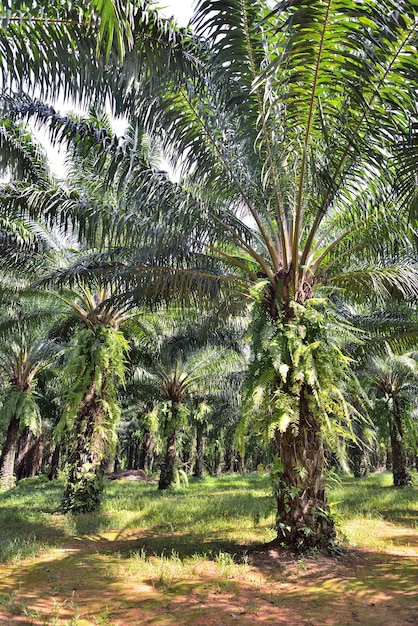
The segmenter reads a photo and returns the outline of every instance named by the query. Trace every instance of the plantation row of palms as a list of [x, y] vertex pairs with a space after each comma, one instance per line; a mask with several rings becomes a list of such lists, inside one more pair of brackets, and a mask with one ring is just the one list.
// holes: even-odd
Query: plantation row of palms
[[[61, 416], [57, 430], [68, 438], [68, 480], [63, 502], [66, 511], [99, 505], [100, 476], [115, 447], [120, 412], [117, 386], [128, 372], [145, 404], [162, 403], [166, 438], [159, 485], [165, 489], [173, 480], [177, 437], [186, 409], [221, 430], [222, 418], [215, 418], [215, 405], [240, 415], [235, 445], [243, 444], [249, 432], [268, 443], [277, 507], [278, 540], [297, 550], [334, 547], [336, 534], [324, 487], [327, 457], [348, 449], [364, 449], [373, 416], [388, 418], [395, 485], [410, 484], [406, 458], [417, 450], [414, 411], [417, 278], [416, 257], [416, 158], [417, 10], [413, 2], [289, 1], [201, 0], [189, 29], [180, 29], [144, 0], [127, 3], [124, 9], [110, 0], [80, 3], [40, 3], [34, 8], [20, 2], [18, 13], [4, 12], [0, 38], [0, 54], [3, 77], [1, 143], [5, 182], [1, 189], [3, 306], [5, 321], [11, 306], [19, 325], [27, 318], [23, 309], [16, 317], [17, 301], [33, 312], [37, 297], [47, 303], [48, 314], [39, 318], [43, 345], [52, 340], [67, 384], [59, 391]], [[63, 181], [54, 180], [28, 132], [28, 121], [43, 126], [52, 141], [68, 150], [68, 177]], [[20, 423], [30, 426], [37, 415], [33, 401], [20, 413], [7, 410], [15, 442]], [[61, 97], [90, 110], [90, 115], [60, 114], [48, 104]], [[127, 132], [118, 139], [103, 109], [126, 118]], [[3, 483], [10, 474], [10, 447], [5, 436], [0, 469]], [[165, 320], [176, 328], [166, 336], [159, 325]], [[72, 310], [79, 322], [65, 320], [65, 306]], [[119, 388], [119, 399], [129, 405], [129, 395]]]

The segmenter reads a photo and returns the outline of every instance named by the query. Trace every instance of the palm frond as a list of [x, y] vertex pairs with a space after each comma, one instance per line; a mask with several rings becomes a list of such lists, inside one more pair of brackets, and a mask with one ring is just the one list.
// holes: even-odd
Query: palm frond
[[379, 265], [358, 267], [352, 269], [348, 268], [344, 273], [329, 278], [328, 284], [343, 291], [344, 295], [355, 301], [381, 305], [390, 298], [398, 299], [415, 300], [418, 292], [418, 267], [409, 259], [401, 259], [396, 263], [383, 263]]

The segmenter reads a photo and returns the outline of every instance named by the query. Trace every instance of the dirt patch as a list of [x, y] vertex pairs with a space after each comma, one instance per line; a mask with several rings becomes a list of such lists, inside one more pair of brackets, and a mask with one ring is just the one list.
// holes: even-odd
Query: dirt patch
[[246, 554], [238, 550], [210, 559], [205, 556], [191, 558], [178, 555], [149, 555], [143, 550], [146, 540], [138, 530], [125, 538], [110, 533], [89, 539], [76, 540], [54, 550], [47, 551], [39, 558], [3, 567], [0, 583], [0, 624], [41, 626], [47, 624], [79, 626], [137, 626], [156, 624], [164, 626], [219, 626], [264, 624], [294, 626], [399, 626], [418, 625], [418, 531], [411, 529], [399, 528], [387, 523], [383, 530], [393, 535], [392, 549], [385, 552], [349, 548], [342, 556], [295, 557], [278, 548], [256, 549]]

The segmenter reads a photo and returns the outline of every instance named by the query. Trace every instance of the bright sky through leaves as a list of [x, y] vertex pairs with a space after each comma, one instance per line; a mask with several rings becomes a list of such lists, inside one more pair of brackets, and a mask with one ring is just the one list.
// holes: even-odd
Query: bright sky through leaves
[[[158, 0], [158, 4], [161, 8], [161, 13], [168, 18], [173, 16], [180, 26], [186, 26], [191, 18], [193, 11], [194, 0]], [[47, 148], [51, 166], [53, 170], [61, 178], [64, 174], [63, 170], [64, 152], [57, 147], [52, 147], [49, 141], [45, 136], [44, 132], [32, 128], [36, 135], [39, 136], [43, 143]], [[115, 121], [115, 130], [118, 134], [122, 134], [124, 129], [124, 121]], [[64, 104], [60, 99], [55, 105], [60, 111], [65, 110]], [[71, 105], [67, 108], [71, 109]]]
[[165, 16], [170, 17], [174, 17], [179, 24], [179, 25], [184, 26], [188, 23], [192, 15], [193, 9], [193, 0], [165, 0], [161, 2], [162, 12]]

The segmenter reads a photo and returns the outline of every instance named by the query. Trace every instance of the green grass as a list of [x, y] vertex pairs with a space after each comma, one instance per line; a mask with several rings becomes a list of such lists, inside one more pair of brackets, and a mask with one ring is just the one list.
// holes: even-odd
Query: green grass
[[[0, 559], [5, 575], [0, 582], [0, 619], [36, 626], [120, 626], [125, 623], [160, 623], [183, 626], [212, 619], [215, 609], [220, 622], [232, 625], [242, 609], [243, 624], [257, 622], [257, 611], [282, 618], [282, 610], [295, 616], [292, 625], [304, 623], [301, 615], [322, 624], [323, 606], [333, 606], [340, 618], [332, 623], [336, 626], [347, 624], [356, 611], [362, 624], [392, 623], [401, 616], [405, 623], [414, 617], [409, 606], [416, 591], [416, 560], [412, 557], [417, 554], [418, 488], [393, 489], [390, 472], [359, 480], [346, 476], [330, 481], [330, 502], [339, 502], [335, 508], [342, 534], [347, 536], [351, 546], [364, 548], [363, 553], [353, 550], [344, 561], [305, 557], [294, 559], [289, 555], [250, 550], [274, 537], [274, 498], [270, 495], [268, 474], [234, 475], [190, 481], [189, 487], [166, 492], [158, 492], [156, 484], [137, 482], [108, 482], [101, 512], [66, 517], [57, 512], [63, 490], [63, 482], [49, 482], [42, 478], [24, 480], [8, 492], [0, 492]], [[370, 620], [380, 604], [384, 603], [376, 622]]]
[[[418, 510], [417, 487], [394, 488], [392, 475], [389, 471], [384, 473], [371, 474], [368, 478], [356, 479], [342, 476], [340, 485], [334, 485], [330, 491], [330, 501], [338, 501], [337, 509], [339, 517], [343, 521], [359, 517], [389, 521], [397, 524], [418, 527]], [[415, 484], [418, 484], [418, 477], [415, 471]]]
[[[164, 492], [158, 492], [155, 484], [136, 482], [108, 482], [101, 512], [74, 516], [65, 516], [56, 514], [63, 488], [60, 481], [49, 482], [43, 478], [25, 479], [11, 490], [0, 493], [0, 563], [35, 556], [47, 548], [56, 547], [75, 537], [98, 536], [109, 531], [116, 531], [116, 538], [123, 538], [134, 532], [143, 538], [148, 554], [160, 554], [165, 550], [168, 555], [180, 550], [183, 558], [198, 554], [213, 555], [228, 554], [240, 548], [268, 541], [274, 537], [274, 500], [269, 493], [269, 480], [267, 474], [230, 475], [202, 480], [191, 480], [188, 488]], [[373, 533], [373, 523], [387, 521], [402, 526], [416, 528], [418, 523], [418, 507], [417, 488], [394, 489], [390, 472], [386, 472], [358, 480], [348, 477], [332, 483], [329, 496], [330, 502], [338, 502], [335, 509], [342, 531], [354, 543], [362, 543], [361, 527], [367, 522], [367, 534]]]

